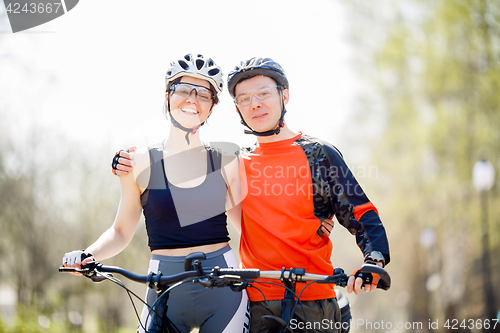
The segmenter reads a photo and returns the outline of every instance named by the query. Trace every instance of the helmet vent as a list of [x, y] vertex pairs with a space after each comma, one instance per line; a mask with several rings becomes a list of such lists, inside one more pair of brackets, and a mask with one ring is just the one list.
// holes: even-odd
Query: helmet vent
[[243, 80], [258, 75], [264, 75], [274, 80], [284, 89], [288, 89], [289, 85], [285, 72], [280, 65], [269, 58], [253, 58], [242, 62], [241, 61], [240, 65], [235, 67], [228, 75], [228, 87], [230, 95], [234, 98], [235, 89], [236, 85]]
[[196, 62], [196, 68], [197, 66], [198, 70], [202, 70], [200, 69], [204, 67], [203, 66], [205, 63], [205, 61], [200, 59], [197, 59]]
[[189, 69], [189, 65], [185, 62], [181, 60], [179, 60], [179, 64], [184, 70], [188, 70]]
[[171, 68], [167, 69], [165, 80], [166, 87], [174, 80], [184, 75], [207, 80], [214, 89], [218, 96], [222, 91], [223, 83], [222, 79], [223, 75], [221, 68], [210, 58], [206, 58], [199, 54], [186, 54], [181, 58], [171, 63]]
[[214, 68], [216, 69], [212, 69], [208, 71], [208, 75], [213, 76], [217, 75], [220, 71], [218, 68]]

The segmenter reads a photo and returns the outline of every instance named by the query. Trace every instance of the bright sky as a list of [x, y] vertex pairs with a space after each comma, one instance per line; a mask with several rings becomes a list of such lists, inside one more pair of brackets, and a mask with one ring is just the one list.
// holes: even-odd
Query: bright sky
[[[22, 136], [33, 123], [42, 124], [54, 132], [61, 132], [91, 145], [105, 143], [115, 150], [132, 145], [143, 146], [157, 142], [168, 135], [168, 122], [163, 118], [164, 75], [171, 62], [187, 53], [201, 53], [211, 58], [223, 68], [224, 80], [237, 63], [255, 56], [272, 58], [284, 67], [290, 82], [290, 101], [286, 118], [290, 127], [337, 144], [346, 130], [344, 126], [346, 117], [351, 113], [356, 86], [355, 76], [349, 63], [351, 50], [347, 42], [343, 9], [338, 1], [259, 0], [249, 1], [220, 0], [164, 1], [85, 0], [60, 18], [24, 32], [12, 34], [5, 12], [5, 7], [0, 4], [0, 109], [0, 116], [4, 118], [7, 109], [9, 121], [14, 124], [11, 134]], [[228, 92], [224, 90], [220, 103], [201, 132], [204, 139], [210, 141], [231, 141], [243, 146], [255, 143], [255, 137], [244, 134]]]

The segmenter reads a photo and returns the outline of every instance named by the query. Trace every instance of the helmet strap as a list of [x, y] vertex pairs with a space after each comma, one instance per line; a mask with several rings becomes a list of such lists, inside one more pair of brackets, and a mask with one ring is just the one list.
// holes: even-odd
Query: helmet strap
[[[181, 129], [181, 130], [186, 132], [185, 138], [187, 143], [190, 144], [189, 135], [190, 134], [195, 134], [198, 130], [205, 122], [203, 122], [200, 124], [192, 128], [189, 128], [185, 127], [178, 122], [173, 116], [170, 109], [170, 93], [167, 98], [168, 99], [167, 108], [168, 113], [171, 119], [172, 124], [177, 128]], [[212, 109], [214, 105], [212, 103], [212, 105], [209, 111], [209, 114], [211, 114]]]

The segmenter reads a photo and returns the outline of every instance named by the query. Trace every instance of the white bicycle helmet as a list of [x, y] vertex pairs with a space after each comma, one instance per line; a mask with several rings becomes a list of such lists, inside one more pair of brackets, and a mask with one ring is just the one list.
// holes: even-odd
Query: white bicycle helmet
[[166, 87], [172, 81], [182, 76], [189, 76], [206, 80], [215, 88], [218, 96], [219, 96], [223, 89], [223, 82], [222, 78], [223, 74], [220, 66], [217, 65], [211, 58], [205, 59], [203, 55], [199, 54], [195, 56], [191, 54], [187, 54], [182, 58], [171, 63], [171, 68], [167, 71], [165, 79]]

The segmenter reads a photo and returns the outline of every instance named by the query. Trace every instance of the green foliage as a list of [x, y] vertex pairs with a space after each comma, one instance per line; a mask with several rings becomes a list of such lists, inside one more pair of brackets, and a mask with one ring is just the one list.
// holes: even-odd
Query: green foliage
[[[56, 333], [62, 333], [71, 331], [65, 325], [57, 324], [50, 320], [49, 317], [43, 314], [34, 306], [29, 307], [20, 305], [17, 309], [17, 314], [15, 324], [8, 332], [15, 333], [43, 333], [47, 332]], [[45, 328], [40, 325], [40, 321], [44, 324]]]
[[[385, 176], [379, 184], [382, 200], [384, 221], [388, 229], [394, 260], [390, 270], [402, 271], [400, 278], [417, 288], [399, 290], [411, 294], [407, 316], [422, 322], [433, 317], [481, 317], [482, 285], [471, 282], [478, 278], [481, 254], [481, 221], [479, 195], [472, 186], [472, 167], [479, 159], [487, 158], [497, 169], [497, 185], [500, 162], [500, 2], [493, 0], [467, 0], [391, 1], [356, 1], [350, 10], [356, 26], [353, 30], [357, 48], [364, 58], [360, 60], [360, 72], [373, 88], [372, 94], [359, 97], [379, 103], [364, 103], [364, 115], [383, 118], [384, 129], [381, 136], [372, 140], [378, 166]], [[490, 221], [493, 286], [500, 282], [500, 260], [494, 255], [500, 248], [498, 224], [500, 199], [496, 185], [490, 193]], [[419, 234], [426, 228], [432, 228], [437, 234], [437, 241], [429, 253], [419, 242]], [[438, 289], [427, 290], [426, 281], [432, 272], [440, 275], [442, 283]], [[480, 295], [463, 302], [466, 295]]]
[[[75, 142], [70, 141], [33, 124], [32, 134], [16, 140], [0, 131], [0, 235], [0, 252], [2, 259], [0, 270], [0, 281], [11, 286], [18, 295], [18, 318], [13, 328], [14, 332], [68, 332], [70, 328], [63, 326], [59, 328], [52, 318], [54, 312], [66, 317], [69, 311], [85, 314], [85, 319], [106, 323], [105, 329], [100, 331], [112, 332], [119, 327], [135, 325], [134, 315], [130, 307], [125, 307], [125, 293], [115, 285], [102, 289], [88, 280], [67, 274], [60, 274], [57, 269], [65, 252], [86, 247], [112, 224], [119, 198], [119, 183], [117, 178], [110, 176], [108, 168], [100, 168], [99, 164], [109, 161], [113, 154], [99, 147], [91, 158], [73, 153], [78, 150], [85, 151]], [[122, 256], [107, 264], [119, 265], [138, 272], [145, 271], [149, 254], [146, 243], [144, 228], [140, 228], [137, 235]], [[40, 315], [42, 321], [51, 320], [50, 329], [43, 329], [38, 322]], [[145, 291], [141, 285], [140, 295]], [[64, 139], [66, 144], [59, 144]], [[99, 289], [99, 294], [92, 292]]]

